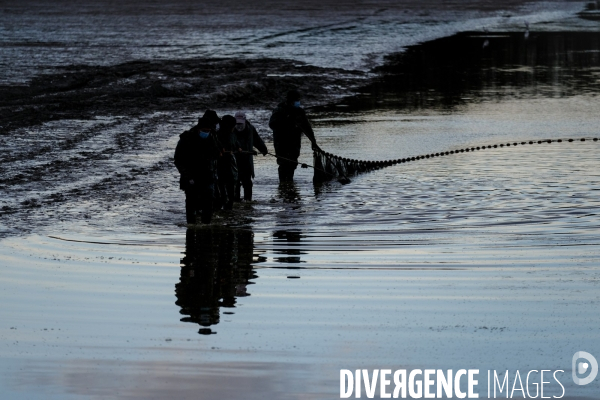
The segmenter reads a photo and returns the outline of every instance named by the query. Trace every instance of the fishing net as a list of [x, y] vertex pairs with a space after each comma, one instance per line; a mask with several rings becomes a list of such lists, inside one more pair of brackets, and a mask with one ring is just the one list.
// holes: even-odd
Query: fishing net
[[569, 139], [553, 139], [533, 140], [473, 147], [415, 156], [400, 159], [381, 161], [373, 161], [359, 160], [342, 157], [326, 152], [321, 149], [315, 149], [313, 152], [314, 166], [314, 175], [313, 180], [316, 182], [325, 182], [336, 179], [342, 183], [350, 183], [348, 177], [367, 172], [398, 164], [433, 158], [453, 155], [461, 153], [467, 153], [489, 149], [508, 148], [522, 145], [547, 144], [569, 142], [598, 142], [600, 139], [596, 137], [591, 138]]
[[395, 164], [401, 160], [383, 161], [369, 161], [352, 159], [338, 156], [319, 149], [313, 151], [314, 173], [313, 178], [315, 182], [324, 182], [336, 179], [348, 179], [349, 176], [353, 176], [362, 173], [371, 171]]

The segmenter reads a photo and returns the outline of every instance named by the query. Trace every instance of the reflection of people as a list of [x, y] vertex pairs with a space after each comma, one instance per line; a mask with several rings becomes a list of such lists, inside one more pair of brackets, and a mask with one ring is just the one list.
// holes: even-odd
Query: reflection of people
[[253, 184], [252, 180], [255, 176], [254, 169], [253, 153], [255, 147], [264, 155], [268, 154], [268, 149], [252, 124], [247, 120], [244, 112], [238, 111], [235, 115], [236, 122], [235, 135], [242, 151], [236, 155], [239, 176], [236, 188], [236, 201], [240, 201], [241, 197], [241, 186], [243, 186], [244, 192], [244, 201], [252, 201], [252, 188]]
[[300, 93], [294, 89], [287, 93], [286, 102], [281, 102], [273, 112], [269, 122], [269, 126], [273, 131], [273, 138], [276, 156], [278, 156], [277, 162], [279, 166], [278, 170], [280, 182], [293, 181], [294, 172], [298, 164], [297, 160], [300, 154], [301, 144], [301, 134], [304, 133], [312, 143], [313, 149], [318, 148], [314, 133], [305, 113], [300, 104]]
[[278, 197], [280, 197], [284, 203], [299, 203], [301, 199], [300, 194], [296, 185], [294, 182], [286, 182], [279, 185], [278, 190]]
[[[299, 244], [302, 238], [304, 237], [300, 231], [294, 230], [280, 230], [273, 233], [274, 240], [278, 243], [277, 249], [274, 253], [285, 255], [282, 257], [274, 257], [276, 262], [290, 264], [305, 263], [301, 259], [301, 255], [306, 253], [300, 250]], [[291, 247], [284, 247], [278, 242], [285, 242], [293, 244]]]
[[180, 281], [174, 286], [177, 299], [176, 304], [181, 307], [180, 313], [186, 316], [180, 321], [197, 323], [202, 326], [199, 333], [204, 334], [212, 333], [210, 326], [218, 324], [220, 320], [220, 307], [235, 307], [237, 297], [247, 296], [246, 287], [254, 277], [252, 265], [262, 260], [254, 261], [253, 233], [249, 230], [216, 228], [189, 229], [186, 233], [186, 247], [185, 256], [182, 260]]
[[198, 124], [181, 134], [175, 151], [174, 162], [180, 174], [180, 188], [186, 192], [186, 221], [191, 224], [196, 223], [196, 216], [201, 212], [201, 223], [210, 223], [212, 218], [213, 204], [216, 176], [216, 161], [219, 156], [219, 149], [214, 134], [218, 119], [214, 111], [209, 110], [198, 120]]

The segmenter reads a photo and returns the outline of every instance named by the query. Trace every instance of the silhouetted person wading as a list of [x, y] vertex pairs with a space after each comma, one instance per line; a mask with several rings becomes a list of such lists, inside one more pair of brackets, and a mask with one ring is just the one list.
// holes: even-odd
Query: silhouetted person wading
[[269, 126], [273, 131], [273, 138], [275, 150], [277, 158], [279, 178], [280, 182], [284, 182], [293, 181], [294, 173], [298, 163], [297, 161], [300, 154], [301, 144], [301, 134], [304, 133], [311, 142], [313, 149], [318, 149], [314, 133], [304, 111], [300, 105], [300, 93], [295, 90], [291, 90], [287, 95], [285, 102], [280, 103], [274, 111], [269, 122]]
[[237, 141], [234, 131], [236, 120], [232, 115], [224, 115], [221, 119], [220, 129], [217, 132], [217, 139], [223, 152], [217, 163], [218, 173], [218, 184], [220, 195], [220, 204], [226, 210], [231, 210], [234, 201], [235, 193], [235, 187], [238, 181], [238, 170], [236, 157], [235, 153], [241, 150], [241, 146]]
[[244, 190], [244, 201], [252, 201], [252, 196], [253, 178], [255, 177], [253, 155], [254, 148], [256, 148], [265, 156], [268, 152], [267, 148], [263, 141], [258, 134], [254, 126], [248, 121], [244, 112], [238, 111], [235, 115], [236, 124], [234, 132], [238, 143], [242, 151], [241, 153], [236, 153], [236, 158], [238, 170], [238, 181], [236, 187], [235, 200], [240, 202], [241, 192], [241, 186]]
[[196, 223], [196, 215], [201, 214], [201, 223], [211, 223], [215, 190], [215, 185], [217, 178], [217, 168], [216, 161], [221, 153], [215, 138], [215, 129], [219, 119], [214, 111], [210, 110], [199, 120], [197, 125], [181, 134], [175, 151], [174, 160], [176, 166], [181, 175], [180, 180], [180, 188], [186, 192], [186, 215], [187, 223], [192, 224]]

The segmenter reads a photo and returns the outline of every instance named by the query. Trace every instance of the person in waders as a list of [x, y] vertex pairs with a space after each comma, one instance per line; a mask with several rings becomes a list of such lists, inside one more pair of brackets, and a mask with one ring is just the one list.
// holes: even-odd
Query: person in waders
[[236, 119], [230, 115], [226, 115], [221, 118], [220, 128], [217, 132], [217, 139], [222, 150], [222, 155], [218, 160], [217, 164], [218, 176], [218, 184], [220, 195], [220, 204], [224, 210], [231, 210], [233, 204], [235, 193], [235, 187], [238, 181], [238, 170], [236, 157], [235, 153], [241, 151], [241, 147], [234, 132], [236, 124]]
[[180, 174], [180, 189], [185, 190], [186, 198], [185, 204], [187, 224], [196, 224], [196, 216], [201, 215], [201, 222], [207, 224], [211, 222], [213, 211], [213, 205], [217, 175], [217, 160], [220, 155], [220, 150], [217, 144], [214, 131], [216, 124], [214, 118], [211, 118], [206, 114], [198, 120], [198, 124], [181, 134], [175, 151], [174, 162]]
[[298, 165], [297, 161], [300, 154], [301, 146], [301, 136], [303, 132], [311, 142], [313, 150], [319, 149], [314, 133], [305, 113], [300, 104], [300, 94], [297, 90], [292, 90], [287, 93], [286, 100], [278, 105], [273, 112], [269, 122], [269, 126], [273, 131], [273, 139], [278, 166], [278, 171], [280, 183], [293, 181], [294, 173]]
[[238, 181], [236, 186], [235, 201], [241, 201], [241, 186], [244, 190], [244, 201], [252, 201], [252, 194], [253, 178], [255, 178], [253, 156], [254, 148], [257, 148], [264, 156], [268, 153], [268, 149], [252, 124], [248, 121], [244, 112], [238, 111], [235, 115], [236, 124], [234, 132], [240, 147], [241, 151], [236, 154], [237, 165], [238, 169]]

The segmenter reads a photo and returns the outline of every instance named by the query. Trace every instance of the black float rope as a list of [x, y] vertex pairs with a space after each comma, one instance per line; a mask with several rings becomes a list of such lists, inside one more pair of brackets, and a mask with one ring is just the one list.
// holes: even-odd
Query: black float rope
[[[534, 140], [474, 147], [422, 155], [393, 160], [379, 161], [372, 161], [352, 159], [338, 156], [324, 151], [320, 149], [314, 150], [315, 165], [329, 175], [339, 174], [337, 176], [343, 176], [354, 175], [358, 173], [371, 171], [398, 164], [462, 153], [495, 148], [501, 148], [522, 145], [544, 144], [581, 141], [579, 142], [592, 141], [596, 142], [600, 139], [594, 136], [593, 138], [569, 139], [554, 139]], [[315, 177], [318, 172], [315, 168]]]

